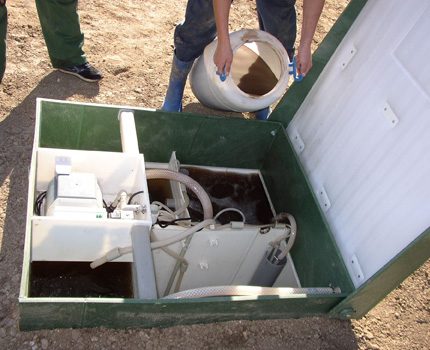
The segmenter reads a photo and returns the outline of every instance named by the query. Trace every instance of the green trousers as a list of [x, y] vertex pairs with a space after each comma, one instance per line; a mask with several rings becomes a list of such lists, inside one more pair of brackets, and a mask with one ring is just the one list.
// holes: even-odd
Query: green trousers
[[[84, 36], [80, 28], [79, 17], [77, 13], [77, 6], [78, 0], [36, 0], [36, 5], [41, 26], [51, 62], [54, 68], [67, 67], [82, 64], [87, 62], [85, 55], [82, 49], [84, 41]], [[5, 44], [7, 21], [7, 12], [6, 7], [0, 6], [0, 82], [4, 72], [6, 55], [5, 54], [6, 48]]]

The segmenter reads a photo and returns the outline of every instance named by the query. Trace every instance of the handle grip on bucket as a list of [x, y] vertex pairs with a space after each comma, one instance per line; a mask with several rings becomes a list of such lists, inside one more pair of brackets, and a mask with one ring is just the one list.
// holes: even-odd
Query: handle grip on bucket
[[216, 71], [216, 75], [219, 75], [220, 77], [220, 79], [223, 83], [226, 80], [227, 76], [225, 71], [225, 67], [224, 66], [222, 73], [219, 73], [217, 69]]
[[296, 56], [294, 56], [292, 62], [289, 63], [289, 66], [291, 69], [289, 73], [289, 74], [293, 76], [295, 82], [300, 82], [303, 80], [304, 76], [303, 74], [297, 74], [297, 67]]

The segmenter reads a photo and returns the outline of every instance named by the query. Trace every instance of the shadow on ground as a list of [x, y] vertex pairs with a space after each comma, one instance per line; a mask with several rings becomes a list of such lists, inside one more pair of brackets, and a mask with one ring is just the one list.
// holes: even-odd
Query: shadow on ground
[[218, 116], [231, 117], [241, 118], [245, 116], [245, 113], [233, 112], [217, 110], [209, 108], [199, 103], [195, 102], [194, 102], [184, 106], [183, 111], [184, 112], [189, 112], [197, 114], [206, 115]]
[[40, 97], [56, 99], [64, 99], [77, 94], [90, 98], [96, 96], [99, 91], [98, 84], [88, 84], [74, 77], [65, 75], [56, 71], [45, 76], [25, 99], [5, 117], [0, 126], [0, 219], [4, 219], [3, 232], [0, 248], [0, 327], [15, 327], [17, 319], [17, 299], [19, 288], [24, 243], [28, 179], [33, 140], [36, 105], [36, 98]]

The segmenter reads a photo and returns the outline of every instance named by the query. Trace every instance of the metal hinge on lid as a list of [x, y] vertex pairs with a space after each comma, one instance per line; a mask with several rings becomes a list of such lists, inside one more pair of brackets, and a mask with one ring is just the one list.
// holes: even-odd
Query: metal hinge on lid
[[396, 115], [387, 101], [384, 105], [383, 108], [383, 113], [386, 118], [387, 122], [389, 123], [388, 125], [392, 128], [396, 126], [399, 121], [398, 117]]
[[300, 153], [305, 149], [305, 145], [297, 130], [295, 130], [290, 133], [289, 132], [290, 139], [296, 152], [296, 153]]
[[348, 65], [352, 59], [355, 55], [357, 51], [357, 50], [353, 44], [351, 43], [348, 44], [342, 51], [340, 54], [340, 66], [341, 70], [344, 70]]
[[364, 282], [365, 278], [364, 274], [362, 270], [358, 259], [356, 255], [354, 253], [350, 259], [350, 261], [349, 262], [354, 274], [354, 279], [360, 284]]
[[317, 193], [317, 197], [321, 207], [324, 211], [329, 211], [327, 210], [331, 207], [331, 203], [327, 194], [324, 187], [322, 186], [318, 189]]

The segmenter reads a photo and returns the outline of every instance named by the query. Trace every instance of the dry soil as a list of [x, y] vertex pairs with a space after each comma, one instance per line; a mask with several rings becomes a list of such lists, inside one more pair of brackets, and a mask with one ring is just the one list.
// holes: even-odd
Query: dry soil
[[[429, 261], [378, 305], [365, 317], [356, 321], [344, 321], [320, 318], [294, 320], [238, 321], [215, 324], [173, 327], [166, 329], [111, 330], [107, 329], [55, 330], [31, 332], [19, 332], [17, 301], [22, 263], [28, 172], [34, 130], [35, 98], [40, 97], [79, 101], [141, 106], [157, 108], [161, 105], [166, 87], [172, 55], [172, 36], [175, 24], [182, 19], [186, 1], [153, 1], [131, 0], [115, 1], [89, 0], [80, 2], [81, 25], [86, 37], [85, 50], [90, 62], [103, 71], [105, 77], [99, 85], [86, 83], [52, 69], [42, 37], [34, 2], [30, 0], [9, 1], [8, 63], [5, 77], [0, 89], [0, 349], [132, 349], [136, 348], [185, 349], [217, 348], [248, 349], [420, 349], [430, 348], [430, 292]], [[255, 2], [251, 0], [239, 0], [234, 2], [231, 18], [231, 29], [256, 28]], [[314, 42], [315, 49], [348, 2], [344, 0], [327, 0]], [[184, 100], [185, 110], [203, 113], [220, 114], [200, 106], [187, 85]], [[253, 116], [230, 113], [231, 117], [251, 118]], [[301, 1], [297, 8], [301, 15]]]

